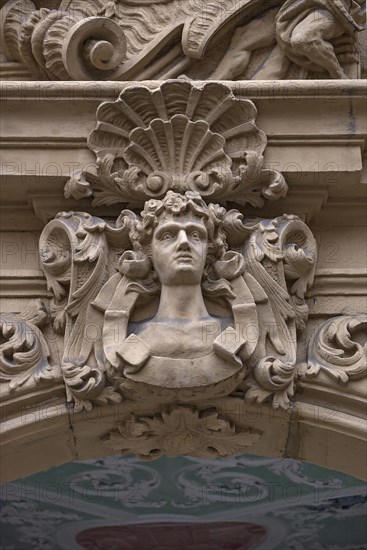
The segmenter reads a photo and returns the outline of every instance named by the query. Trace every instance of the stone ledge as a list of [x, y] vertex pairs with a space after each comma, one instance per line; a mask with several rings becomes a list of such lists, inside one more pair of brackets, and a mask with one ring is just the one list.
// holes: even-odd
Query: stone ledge
[[[344, 224], [355, 223], [355, 211], [364, 207], [366, 197], [359, 184], [363, 173], [362, 151], [366, 142], [366, 85], [362, 80], [339, 81], [306, 81], [250, 81], [224, 82], [240, 96], [252, 99], [257, 106], [259, 127], [268, 135], [268, 145], [265, 155], [265, 163], [268, 167], [282, 171], [288, 182], [290, 189], [287, 198], [265, 206], [262, 214], [271, 217], [290, 212], [300, 215], [309, 223], [316, 219], [329, 219], [342, 209], [346, 200], [350, 201], [350, 216], [343, 215]], [[70, 175], [94, 162], [94, 156], [87, 148], [87, 137], [95, 125], [97, 107], [104, 100], [115, 99], [122, 90], [132, 86], [131, 82], [18, 82], [0, 82], [2, 94], [2, 127], [3, 149], [0, 170], [3, 187], [7, 197], [2, 204], [3, 230], [11, 230], [15, 225], [20, 230], [41, 230], [45, 222], [59, 210], [63, 200], [63, 186]], [[139, 83], [153, 89], [160, 85], [159, 80]], [[68, 208], [77, 210], [83, 207], [75, 201], [70, 201]], [[91, 201], [85, 201], [91, 212], [98, 212], [90, 207]], [[196, 81], [198, 87], [206, 81]], [[246, 211], [256, 215], [256, 209]], [[48, 200], [36, 198], [50, 196]]]

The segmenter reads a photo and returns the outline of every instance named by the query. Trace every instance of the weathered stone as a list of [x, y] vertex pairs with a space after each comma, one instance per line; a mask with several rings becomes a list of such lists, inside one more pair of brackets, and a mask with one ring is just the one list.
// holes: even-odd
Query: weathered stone
[[[225, 456], [241, 451], [267, 456], [291, 456], [363, 477], [366, 470], [365, 433], [366, 380], [366, 292], [364, 152], [366, 141], [366, 84], [346, 77], [359, 77], [357, 46], [363, 3], [339, 1], [283, 2], [229, 2], [224, 18], [216, 2], [204, 3], [198, 16], [198, 1], [106, 2], [65, 2], [59, 10], [20, 0], [5, 4], [1, 25], [4, 53], [0, 67], [2, 78], [38, 79], [42, 82], [3, 82], [1, 181], [5, 190], [1, 208], [1, 305], [0, 380], [2, 388], [4, 481], [67, 461], [124, 452], [150, 458], [165, 455]], [[132, 10], [139, 10], [141, 27], [157, 18], [162, 22], [145, 35], [144, 44], [132, 34]], [[205, 82], [211, 78], [246, 79], [239, 82]], [[93, 82], [54, 82], [61, 79]]]

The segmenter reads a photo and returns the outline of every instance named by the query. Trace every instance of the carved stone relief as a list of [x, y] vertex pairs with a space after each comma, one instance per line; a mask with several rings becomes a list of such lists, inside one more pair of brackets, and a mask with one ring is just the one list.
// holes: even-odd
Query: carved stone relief
[[218, 414], [216, 410], [209, 409], [200, 412], [196, 409], [185, 406], [177, 406], [152, 417], [145, 417], [137, 418], [133, 416], [121, 423], [115, 431], [105, 438], [104, 442], [106, 446], [124, 453], [133, 453], [144, 460], [159, 458], [162, 454], [166, 456], [189, 455], [201, 458], [215, 458], [219, 456], [224, 457], [244, 450], [255, 443], [262, 435], [253, 429], [241, 430], [236, 430], [229, 420]]
[[316, 245], [310, 230], [297, 216], [285, 215], [272, 220], [246, 219], [239, 210], [223, 206], [230, 202], [261, 206], [266, 199], [274, 200], [287, 192], [287, 186], [281, 173], [263, 168], [263, 155], [267, 136], [255, 125], [256, 109], [249, 100], [238, 98], [224, 85], [213, 83], [197, 88], [186, 82], [171, 81], [153, 90], [143, 86], [134, 86], [123, 91], [117, 101], [101, 104], [97, 114], [98, 122], [88, 141], [97, 158], [96, 171], [77, 175], [65, 185], [65, 193], [76, 198], [93, 195], [95, 204], [127, 203], [135, 211], [124, 208], [115, 222], [79, 212], [61, 213], [45, 227], [40, 240], [41, 262], [52, 294], [51, 313], [54, 328], [63, 338], [62, 371], [69, 398], [78, 409], [109, 401], [149, 399], [153, 404], [192, 403], [238, 392], [252, 402], [272, 401], [274, 407], [287, 407], [295, 391], [296, 371], [297, 331], [303, 330], [308, 311], [304, 295], [313, 279], [316, 260]]
[[367, 322], [367, 316], [359, 315], [354, 316], [342, 316], [329, 319], [322, 324], [309, 343], [308, 350], [308, 360], [304, 370], [301, 375], [303, 379], [316, 378], [321, 372], [326, 374], [330, 382], [335, 382], [339, 384], [346, 384], [351, 380], [358, 380], [366, 377], [367, 373], [367, 338], [366, 334]]
[[217, 83], [208, 83], [201, 88], [195, 87], [190, 82], [170, 81], [163, 84], [153, 91], [144, 86], [132, 86], [126, 89], [117, 101], [103, 103], [97, 111], [98, 127], [89, 135], [88, 145], [97, 157], [96, 171], [79, 174], [67, 183], [64, 196], [77, 199], [93, 196], [93, 205], [124, 203], [141, 206], [148, 198], [162, 198], [169, 189], [182, 194], [188, 191], [197, 192], [207, 200], [233, 201], [241, 205], [249, 203], [256, 207], [262, 206], [265, 199], [274, 200], [285, 196], [288, 188], [281, 173], [277, 171], [263, 168], [263, 156], [266, 145], [266, 135], [255, 125], [256, 109], [252, 102], [243, 98], [237, 98], [227, 86]]
[[48, 319], [48, 314], [44, 306], [39, 300], [35, 300], [20, 314], [1, 314], [0, 319], [0, 378], [2, 399], [15, 393], [30, 391], [40, 384], [53, 384], [63, 381], [59, 365], [51, 365], [49, 361], [50, 352], [48, 344], [40, 329], [45, 325]]
[[[80, 405], [118, 398], [116, 391], [127, 397], [166, 401], [185, 401], [222, 396], [234, 391], [246, 375], [247, 396], [259, 402], [271, 397], [275, 406], [287, 406], [289, 396], [293, 396], [296, 356], [296, 331], [303, 326], [307, 313], [304, 297], [307, 286], [312, 280], [316, 254], [314, 240], [306, 225], [295, 217], [289, 216], [245, 226], [241, 214], [203, 201], [199, 194], [192, 192], [181, 195], [170, 191], [163, 200], [149, 200], [140, 217], [125, 209], [115, 226], [86, 214], [74, 213], [61, 214], [47, 225], [41, 238], [41, 256], [48, 283], [54, 294], [52, 309], [55, 329], [64, 334], [64, 352], [62, 368], [70, 397]], [[127, 245], [116, 266], [109, 266], [109, 249], [117, 240]], [[227, 249], [231, 242], [237, 250]], [[125, 247], [117, 247], [120, 253]]]
[[[317, 257], [316, 242], [306, 223], [292, 213], [269, 219], [246, 216], [247, 205], [261, 209], [265, 202], [286, 196], [288, 187], [282, 173], [263, 167], [267, 137], [257, 125], [255, 104], [216, 81], [197, 86], [181, 78], [158, 85], [133, 85], [124, 89], [116, 101], [103, 102], [97, 110], [97, 123], [87, 142], [96, 159], [95, 167], [75, 175], [65, 184], [64, 196], [120, 211], [119, 216], [98, 217], [87, 212], [61, 212], [45, 226], [39, 241], [40, 261], [52, 299], [46, 307], [37, 301], [21, 316], [4, 315], [0, 348], [0, 379], [10, 394], [49, 385], [63, 384], [76, 413], [99, 405], [123, 403], [113, 429], [106, 429], [102, 441], [106, 448], [150, 458], [183, 454], [201, 457], [225, 456], [243, 450], [260, 440], [263, 434], [228, 418], [215, 399], [244, 400], [257, 404], [268, 403], [274, 408], [290, 408], [298, 386], [325, 376], [345, 384], [366, 376], [365, 318], [343, 316], [324, 322], [309, 342], [307, 359], [298, 352], [298, 342], [308, 317], [306, 294], [314, 279]], [[49, 334], [54, 337], [61, 355], [58, 361], [51, 360]], [[47, 330], [39, 330], [47, 322]]]
[[35, 79], [60, 80], [134, 80], [175, 78], [183, 74], [193, 79], [252, 79], [357, 78], [359, 74], [358, 33], [365, 25], [365, 0], [273, 0], [266, 2], [259, 0], [234, 0], [205, 2], [200, 0], [99, 0], [95, 1], [63, 0], [58, 10], [43, 7], [37, 10], [31, 0], [7, 1], [3, 9], [1, 29], [6, 58], [26, 65]]

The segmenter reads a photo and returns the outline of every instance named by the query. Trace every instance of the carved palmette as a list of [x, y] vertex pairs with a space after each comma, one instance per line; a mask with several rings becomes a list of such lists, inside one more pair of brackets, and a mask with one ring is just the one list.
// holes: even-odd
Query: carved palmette
[[177, 406], [152, 417], [138, 417], [133, 416], [118, 425], [118, 429], [112, 432], [104, 438], [103, 443], [108, 447], [123, 453], [133, 452], [139, 457], [145, 460], [150, 460], [158, 458], [163, 454], [167, 456], [187, 455], [208, 458], [224, 457], [234, 453], [247, 450], [259, 440], [262, 434], [250, 428], [239, 429], [214, 409], [199, 411], [195, 408], [184, 406]]

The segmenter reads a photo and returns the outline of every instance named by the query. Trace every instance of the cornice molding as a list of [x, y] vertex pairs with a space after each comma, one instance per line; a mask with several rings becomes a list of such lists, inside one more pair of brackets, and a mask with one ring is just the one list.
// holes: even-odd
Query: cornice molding
[[[288, 98], [294, 100], [293, 105], [308, 98], [312, 100], [327, 99], [331, 102], [349, 101], [351, 97], [355, 99], [365, 99], [365, 82], [357, 79], [345, 80], [336, 80], [327, 79], [318, 81], [305, 80], [301, 81], [288, 80], [280, 81], [273, 80], [263, 81], [238, 81], [224, 80], [220, 82], [230, 87], [237, 95], [254, 100], [272, 101]], [[127, 87], [131, 86], [131, 82], [51, 82], [37, 81], [21, 82], [0, 82], [0, 88], [3, 99], [17, 99], [23, 101], [48, 99], [85, 100], [100, 101], [104, 99], [115, 99]], [[145, 80], [136, 83], [152, 89], [156, 88], [166, 81], [162, 80]], [[194, 79], [189, 81], [198, 88], [208, 82], [201, 79]]]
[[[310, 222], [316, 219], [321, 225], [336, 215], [343, 214], [340, 223], [355, 225], [360, 218], [352, 213], [363, 209], [363, 187], [358, 185], [363, 175], [363, 150], [367, 141], [365, 87], [361, 80], [341, 81], [226, 82], [238, 97], [247, 97], [256, 103], [259, 125], [267, 133], [268, 143], [265, 153], [265, 167], [281, 170], [288, 182], [290, 190], [286, 198], [266, 206], [265, 216], [274, 217], [286, 211], [292, 211]], [[88, 135], [94, 125], [95, 110], [100, 102], [114, 100], [129, 84], [105, 82], [16, 82], [0, 84], [8, 109], [3, 109], [2, 138], [4, 144], [1, 173], [8, 199], [2, 201], [2, 228], [11, 231], [15, 220], [21, 230], [32, 228], [41, 230], [45, 222], [63, 208], [78, 209], [77, 202], [71, 201], [63, 207], [62, 188], [72, 169], [83, 170], [85, 164], [93, 163], [93, 156], [86, 146]], [[19, 115], [18, 120], [29, 119], [29, 124], [21, 124], [14, 131], [13, 108]], [[352, 135], [348, 132], [351, 108], [356, 122]], [[54, 126], [62, 126], [63, 130], [59, 138], [53, 135]], [[323, 123], [320, 134], [313, 131], [322, 115]], [[144, 86], [152, 90], [158, 86], [158, 82], [145, 82]], [[40, 112], [47, 112], [47, 118], [39, 126]], [[108, 215], [108, 211], [92, 209], [95, 215]], [[193, 84], [199, 87], [206, 82], [198, 81]], [[347, 178], [349, 183], [348, 188], [342, 184]], [[33, 202], [40, 218], [34, 214]], [[20, 190], [16, 195], [11, 191], [16, 188]], [[350, 205], [348, 209], [343, 208], [343, 203]], [[337, 188], [339, 197], [333, 197]], [[328, 216], [329, 208], [333, 212]]]

